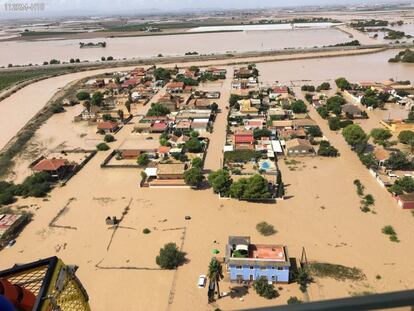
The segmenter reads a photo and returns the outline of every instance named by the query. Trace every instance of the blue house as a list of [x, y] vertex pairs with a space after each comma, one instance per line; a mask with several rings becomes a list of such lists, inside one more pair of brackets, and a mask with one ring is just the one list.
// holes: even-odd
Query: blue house
[[226, 249], [226, 265], [230, 275], [230, 280], [233, 282], [252, 282], [264, 275], [270, 283], [289, 283], [289, 276], [290, 262], [288, 254], [287, 246], [275, 245], [251, 244], [250, 237], [236, 236], [230, 236], [228, 242]]

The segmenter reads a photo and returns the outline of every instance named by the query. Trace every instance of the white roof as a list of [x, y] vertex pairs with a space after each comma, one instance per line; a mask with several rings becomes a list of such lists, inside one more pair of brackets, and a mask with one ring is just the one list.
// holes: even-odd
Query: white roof
[[155, 167], [156, 168], [148, 167], [150, 168], [146, 168], [145, 171], [146, 175], [149, 177], [156, 177], [157, 175], [157, 168]]
[[182, 148], [171, 148], [170, 151], [170, 153], [181, 153], [182, 152]]
[[201, 119], [195, 119], [191, 122], [196, 123], [208, 123], [209, 121], [209, 119], [208, 118], [205, 118]]
[[233, 146], [231, 145], [226, 145], [223, 147], [223, 151], [225, 152], [229, 151], [233, 151]]
[[282, 153], [283, 151], [281, 142], [278, 140], [273, 140], [271, 141], [272, 145], [273, 151], [278, 153]]

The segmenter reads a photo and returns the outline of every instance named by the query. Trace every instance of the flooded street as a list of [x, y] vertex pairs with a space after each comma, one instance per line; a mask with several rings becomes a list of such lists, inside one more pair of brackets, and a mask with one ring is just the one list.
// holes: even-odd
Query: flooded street
[[317, 46], [331, 45], [349, 41], [348, 35], [333, 28], [323, 29], [302, 29], [267, 31], [250, 31], [238, 32], [173, 35], [115, 38], [102, 38], [86, 40], [92, 42], [106, 41], [106, 48], [79, 48], [79, 40], [16, 41], [0, 42], [0, 66], [6, 66], [10, 64], [41, 64], [52, 59], [68, 62], [72, 58], [78, 58], [82, 61], [86, 60], [93, 61], [99, 60], [103, 56], [111, 56], [117, 59], [128, 58], [138, 58], [153, 57], [159, 54], [166, 56], [176, 56], [195, 51], [201, 54], [210, 54], [215, 53], [278, 50], [289, 48], [306, 48]]

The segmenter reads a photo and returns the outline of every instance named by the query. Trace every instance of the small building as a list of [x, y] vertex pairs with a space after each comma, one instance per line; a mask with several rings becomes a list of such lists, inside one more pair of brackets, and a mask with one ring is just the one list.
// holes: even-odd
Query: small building
[[158, 100], [157, 104], [161, 105], [165, 107], [171, 112], [177, 111], [178, 106], [180, 102], [179, 98], [176, 97], [169, 94], [167, 94], [163, 96]]
[[410, 194], [405, 194], [399, 195], [396, 197], [398, 205], [402, 208], [405, 209], [414, 209], [414, 193], [408, 193]]
[[310, 143], [310, 142], [305, 139], [301, 139], [298, 138], [287, 141], [286, 142], [285, 148], [287, 156], [304, 156], [315, 155], [315, 151], [313, 147]]
[[99, 122], [97, 125], [98, 132], [99, 131], [103, 131], [106, 133], [112, 133], [116, 132], [119, 128], [118, 124], [117, 122], [105, 121], [103, 122]]
[[230, 236], [226, 248], [225, 263], [230, 275], [230, 281], [235, 282], [252, 282], [264, 276], [269, 282], [276, 283], [288, 283], [289, 279], [290, 261], [287, 246], [275, 244], [252, 244], [249, 236]]
[[255, 141], [254, 136], [252, 131], [237, 131], [233, 136], [233, 145], [235, 150], [239, 149], [246, 149], [253, 150], [254, 148], [254, 143]]
[[150, 130], [151, 133], [162, 133], [166, 132], [168, 128], [168, 124], [165, 122], [161, 121], [159, 122], [155, 122], [151, 125]]
[[357, 106], [353, 104], [346, 104], [341, 107], [342, 108], [342, 112], [349, 118], [362, 118], [363, 116], [362, 110]]
[[157, 169], [157, 179], [184, 179], [185, 165], [184, 163], [175, 163], [173, 164], [158, 164]]
[[54, 159], [43, 159], [41, 160], [36, 164], [32, 167], [32, 170], [36, 172], [45, 172], [49, 173], [52, 177], [60, 179], [63, 178], [70, 167], [70, 165], [68, 161], [64, 159], [58, 159], [52, 158]]
[[184, 86], [185, 88], [184, 82], [171, 82], [169, 83], [168, 83], [166, 88], [167, 92], [176, 94], [178, 93], [182, 93], [184, 90]]
[[373, 154], [377, 161], [379, 166], [384, 166], [386, 161], [390, 158], [391, 154], [389, 151], [381, 147], [376, 147], [374, 151], [373, 150]]
[[158, 149], [158, 153], [159, 157], [167, 157], [171, 154], [170, 153], [171, 148], [167, 146], [160, 146]]

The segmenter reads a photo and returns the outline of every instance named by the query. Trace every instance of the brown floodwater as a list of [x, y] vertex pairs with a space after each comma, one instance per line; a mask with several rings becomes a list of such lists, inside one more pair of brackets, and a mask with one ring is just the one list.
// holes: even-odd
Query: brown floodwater
[[49, 40], [27, 41], [12, 41], [0, 43], [0, 66], [6, 66], [10, 64], [41, 64], [52, 59], [57, 59], [61, 61], [69, 61], [71, 57], [83, 60], [95, 61], [105, 57], [111, 56], [115, 58], [153, 57], [159, 54], [166, 56], [184, 55], [186, 52], [195, 51], [201, 54], [276, 50], [288, 48], [304, 48], [316, 46], [331, 45], [349, 41], [348, 35], [333, 28], [325, 29], [306, 29], [263, 31], [251, 31], [224, 33], [215, 33], [137, 37], [117, 38], [102, 38], [86, 40], [92, 42], [97, 42], [105, 40], [107, 44], [106, 48], [79, 48], [79, 40]]

